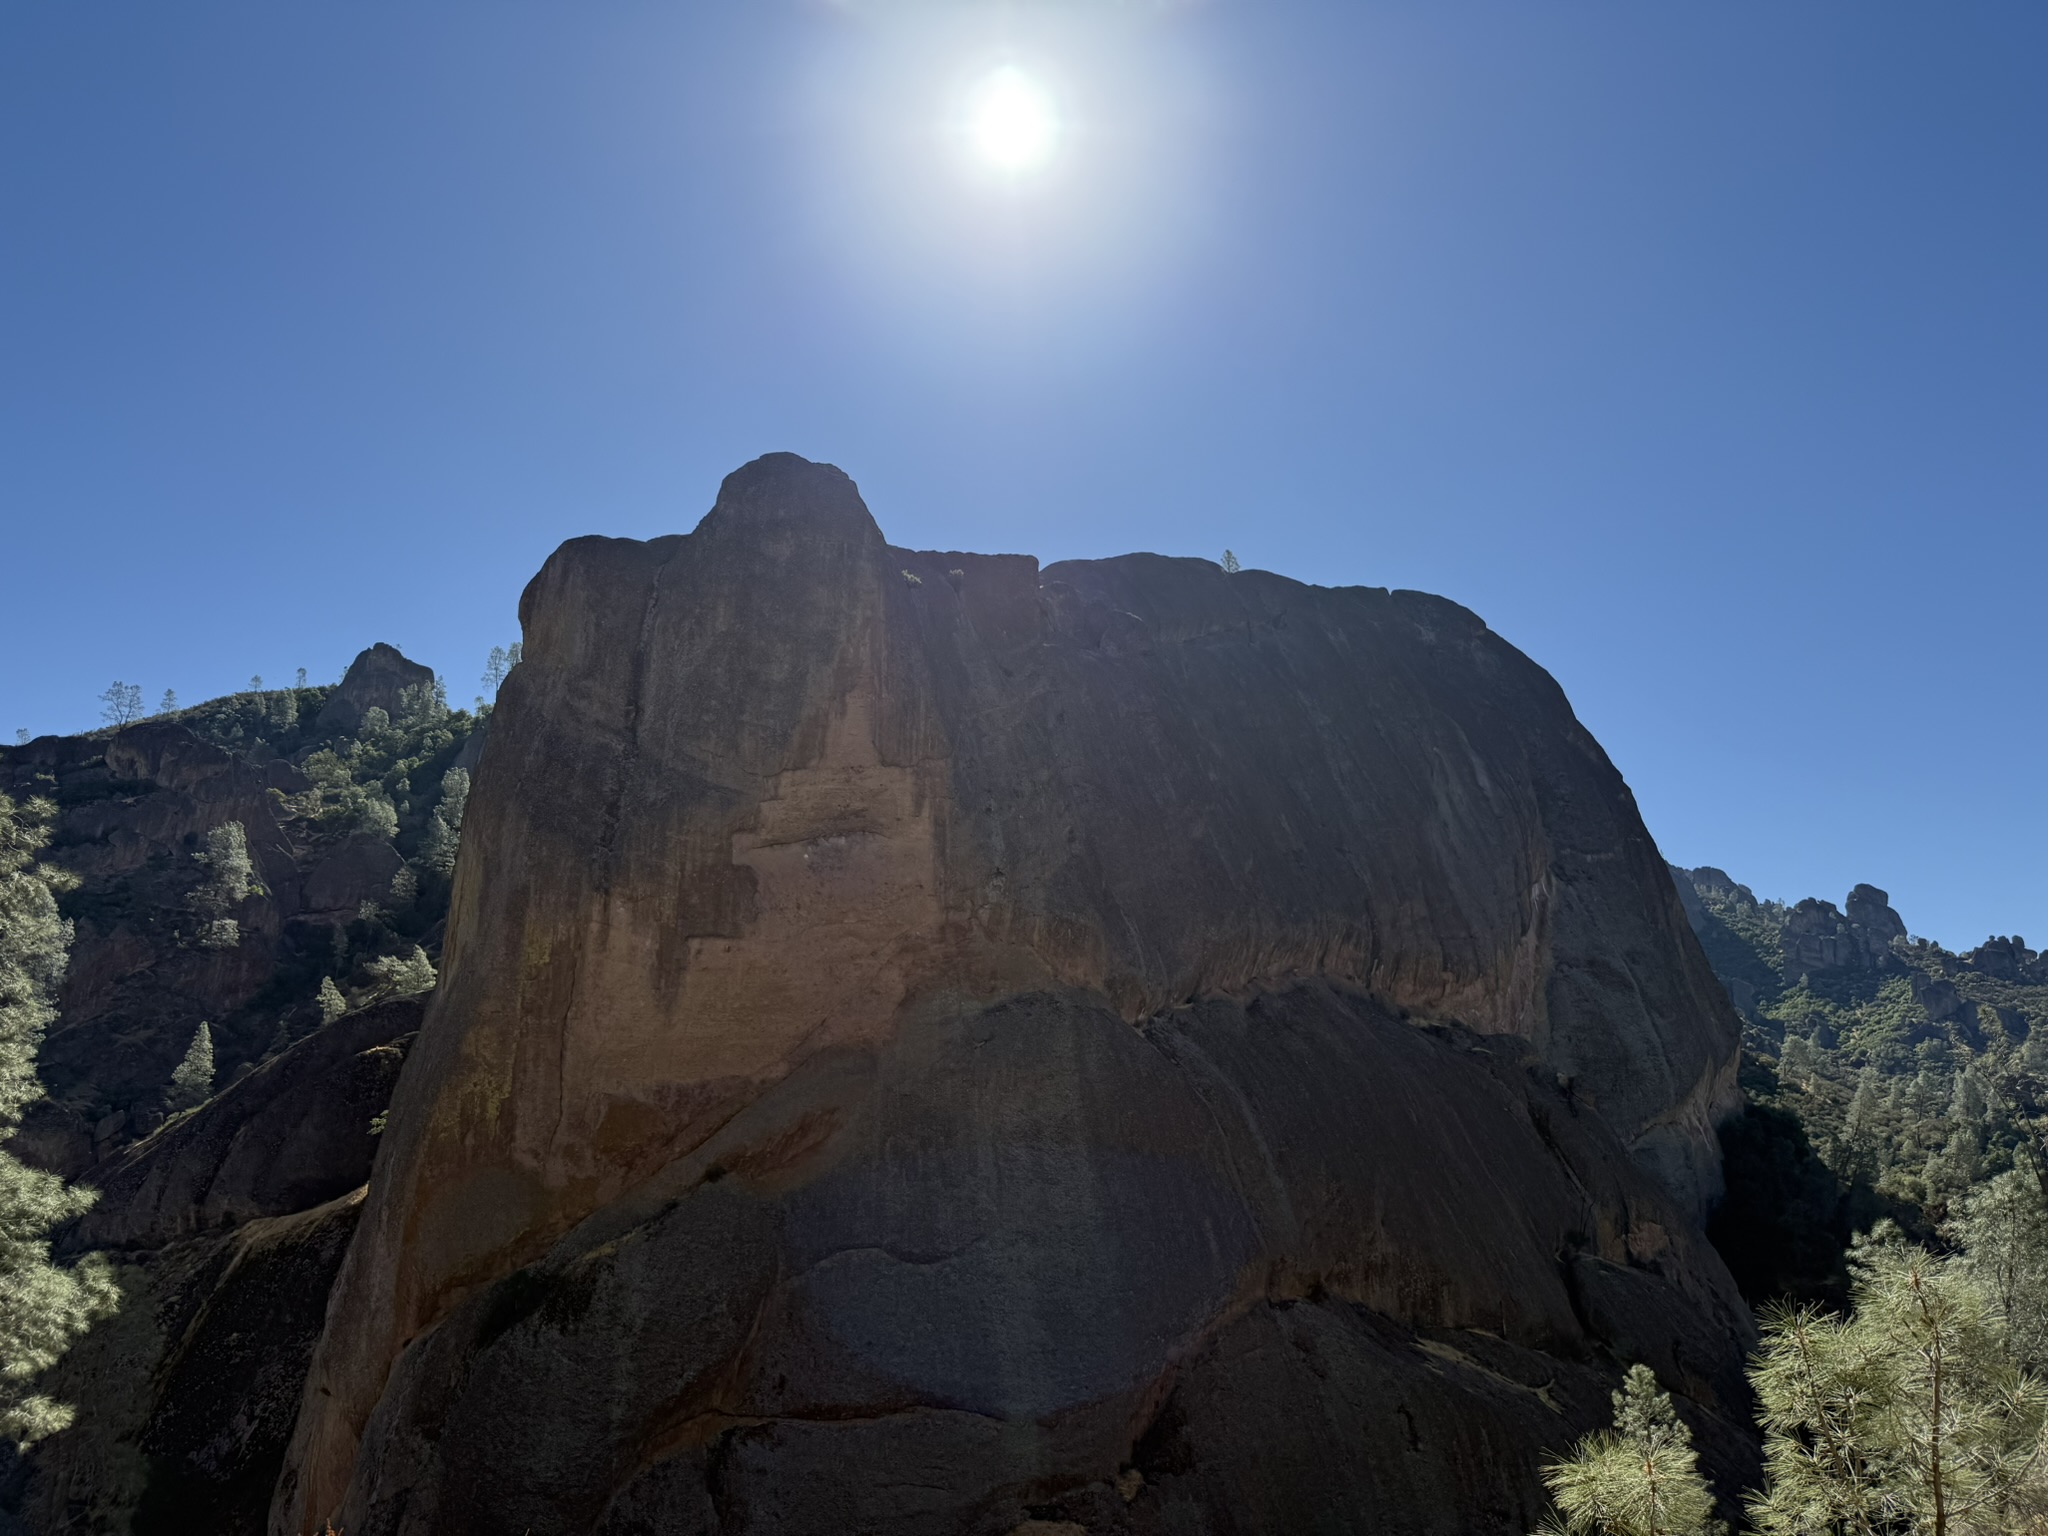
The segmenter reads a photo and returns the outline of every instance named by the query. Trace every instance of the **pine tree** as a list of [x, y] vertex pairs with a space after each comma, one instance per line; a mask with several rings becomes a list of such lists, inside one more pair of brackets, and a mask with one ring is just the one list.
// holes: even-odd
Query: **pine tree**
[[202, 1021], [198, 1026], [183, 1058], [172, 1074], [166, 1096], [168, 1107], [174, 1112], [195, 1107], [211, 1097], [215, 1070], [214, 1052], [209, 1023]]
[[1954, 1121], [1954, 1128], [1942, 1147], [1929, 1154], [1922, 1172], [1926, 1206], [1942, 1211], [1959, 1200], [1976, 1185], [1982, 1175], [1981, 1134], [1976, 1124]]
[[347, 1011], [347, 1004], [331, 977], [323, 977], [317, 995], [316, 1002], [323, 1025], [329, 1024]]
[[2002, 1322], [1984, 1289], [1961, 1265], [1907, 1245], [1883, 1224], [1852, 1256], [1854, 1313], [1846, 1320], [1811, 1307], [1776, 1307], [1763, 1313], [1764, 1343], [1750, 1372], [1765, 1435], [1766, 1488], [1749, 1502], [1752, 1520], [1768, 1536], [1916, 1533], [1942, 1536], [2021, 1529], [2012, 1508], [2039, 1470], [2048, 1390], [2009, 1360]]
[[179, 707], [177, 695], [173, 689], [166, 688], [161, 698], [157, 713], [161, 715], [167, 715], [175, 713]]
[[449, 826], [444, 808], [438, 807], [430, 815], [427, 828], [422, 837], [419, 857], [422, 866], [444, 875], [452, 873], [459, 845], [459, 834]]
[[451, 828], [460, 831], [471, 786], [471, 775], [463, 768], [450, 768], [443, 775], [441, 787], [441, 808]]
[[[103, 1259], [96, 1255], [68, 1269], [50, 1260], [48, 1233], [91, 1207], [94, 1191], [74, 1188], [0, 1150], [0, 1432], [23, 1444], [66, 1426], [73, 1411], [32, 1390], [33, 1379], [59, 1359], [78, 1335], [115, 1309], [120, 1296]], [[72, 883], [61, 871], [35, 861], [48, 839], [55, 808], [47, 801], [31, 800], [24, 807], [0, 793], [0, 1143], [13, 1134], [26, 1107], [44, 1094], [34, 1065], [42, 1036], [56, 1014], [51, 999], [65, 965], [72, 930], [58, 912], [56, 896]]]
[[376, 979], [380, 996], [395, 997], [416, 995], [432, 989], [438, 982], [431, 962], [420, 947], [414, 946], [407, 955], [382, 957], [370, 962], [367, 968]]
[[209, 871], [204, 881], [192, 892], [190, 903], [203, 919], [197, 942], [204, 948], [225, 949], [238, 946], [241, 936], [237, 920], [232, 914], [253, 891], [261, 890], [254, 880], [254, 868], [247, 850], [245, 830], [240, 822], [227, 822], [208, 831], [206, 851], [193, 857]]
[[1227, 573], [1238, 573], [1241, 569], [1240, 563], [1233, 551], [1225, 549], [1221, 564], [1223, 570]]
[[109, 725], [119, 728], [131, 723], [144, 713], [141, 686], [115, 680], [101, 695], [103, 720]]
[[196, 934], [196, 942], [202, 949], [217, 950], [234, 949], [240, 945], [242, 936], [238, 921], [234, 918], [225, 917], [203, 921]]
[[1543, 1476], [1557, 1503], [1557, 1512], [1540, 1528], [1536, 1536], [1708, 1536], [1723, 1529], [1713, 1518], [1713, 1496], [1698, 1468], [1690, 1434], [1647, 1366], [1632, 1365], [1621, 1389], [1613, 1393], [1614, 1429], [1581, 1439], [1569, 1458], [1545, 1467]]
[[1988, 1112], [1989, 1102], [1976, 1065], [1972, 1063], [1956, 1074], [1947, 1114], [1950, 1122], [1981, 1126]]
[[451, 768], [443, 774], [440, 801], [430, 816], [428, 827], [422, 838], [420, 858], [422, 865], [445, 875], [452, 873], [458, 849], [460, 829], [470, 788], [470, 775], [461, 768]]
[[209, 870], [203, 889], [208, 911], [226, 911], [238, 906], [257, 888], [253, 864], [248, 853], [245, 827], [238, 821], [230, 821], [210, 829], [206, 838], [206, 851], [194, 857]]
[[1803, 1089], [1809, 1086], [1816, 1071], [1816, 1057], [1812, 1041], [1806, 1036], [1788, 1033], [1782, 1045], [1779, 1063], [1779, 1079], [1781, 1084]]
[[373, 785], [361, 798], [357, 808], [356, 826], [359, 831], [387, 839], [395, 837], [399, 829], [398, 815], [395, 807], [380, 786]]
[[448, 712], [446, 690], [442, 681], [437, 675], [431, 682], [409, 686], [401, 690], [399, 700], [399, 720], [402, 726], [410, 732], [437, 724], [445, 718]]
[[1843, 1171], [1853, 1176], [1860, 1175], [1874, 1182], [1886, 1166], [1886, 1147], [1881, 1125], [1885, 1110], [1879, 1092], [1880, 1076], [1875, 1066], [1866, 1066], [1861, 1073], [1844, 1121], [1842, 1135]]
[[2013, 1364], [2038, 1371], [2048, 1367], [2048, 1200], [2032, 1170], [2014, 1168], [1970, 1192], [1944, 1229], [1944, 1235], [1963, 1249], [1959, 1267], [1985, 1290], [2005, 1329], [2007, 1357]]
[[482, 680], [488, 699], [495, 699], [496, 694], [513, 667], [519, 664], [523, 655], [523, 642], [514, 642], [510, 647], [494, 646], [488, 655], [486, 671]]

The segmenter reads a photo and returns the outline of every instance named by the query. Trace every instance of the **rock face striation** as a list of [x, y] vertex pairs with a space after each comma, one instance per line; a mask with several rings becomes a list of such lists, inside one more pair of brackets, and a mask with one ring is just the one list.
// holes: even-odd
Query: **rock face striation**
[[407, 1063], [311, 1370], [270, 1519], [278, 1533], [649, 1532], [1008, 1532], [1031, 1520], [1124, 1532], [1522, 1532], [1539, 1512], [1538, 1458], [1601, 1419], [1620, 1364], [1645, 1359], [1684, 1399], [1714, 1465], [1739, 1471], [1746, 1313], [1695, 1223], [1719, 1176], [1713, 1125], [1733, 1106], [1737, 1025], [1623, 783], [1548, 676], [1458, 606], [1415, 593], [1326, 588], [1155, 555], [1066, 563], [891, 548], [842, 472], [778, 454], [736, 472], [692, 535], [565, 544], [524, 594], [524, 659], [504, 685], [470, 800], [439, 986]]

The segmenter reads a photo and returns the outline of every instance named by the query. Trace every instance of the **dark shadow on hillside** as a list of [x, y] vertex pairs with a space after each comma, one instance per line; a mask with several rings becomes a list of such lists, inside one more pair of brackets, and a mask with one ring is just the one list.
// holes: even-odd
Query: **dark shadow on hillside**
[[1728, 1266], [1745, 1299], [1754, 1307], [1779, 1298], [1845, 1308], [1849, 1302], [1846, 1254], [1851, 1234], [1868, 1230], [1878, 1219], [1910, 1217], [1860, 1179], [1846, 1184], [1816, 1155], [1798, 1118], [1786, 1111], [1753, 1103], [1721, 1130], [1727, 1193], [1708, 1225], [1708, 1236]]

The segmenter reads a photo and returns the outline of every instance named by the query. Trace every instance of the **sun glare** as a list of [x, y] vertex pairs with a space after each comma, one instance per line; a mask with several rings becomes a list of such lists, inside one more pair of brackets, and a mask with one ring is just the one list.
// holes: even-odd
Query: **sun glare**
[[1016, 175], [1043, 165], [1053, 151], [1060, 131], [1054, 105], [1045, 92], [1020, 70], [1006, 65], [989, 76], [975, 94], [970, 115], [970, 133], [976, 153], [990, 166]]

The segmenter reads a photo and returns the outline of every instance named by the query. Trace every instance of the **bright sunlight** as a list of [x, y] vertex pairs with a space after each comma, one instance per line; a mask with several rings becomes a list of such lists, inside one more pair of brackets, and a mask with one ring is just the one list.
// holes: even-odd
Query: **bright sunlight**
[[993, 72], [975, 93], [970, 113], [970, 132], [975, 149], [984, 161], [996, 168], [1016, 175], [1034, 169], [1049, 159], [1059, 134], [1058, 116], [1048, 95], [1020, 70], [1008, 65]]

